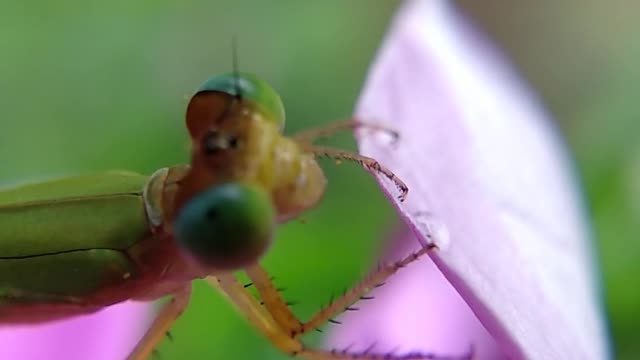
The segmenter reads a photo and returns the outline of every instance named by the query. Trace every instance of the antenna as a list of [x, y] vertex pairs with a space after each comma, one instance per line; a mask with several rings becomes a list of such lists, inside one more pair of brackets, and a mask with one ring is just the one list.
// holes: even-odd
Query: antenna
[[237, 36], [233, 34], [232, 41], [232, 65], [233, 71], [234, 89], [236, 93], [236, 98], [242, 100], [242, 93], [240, 85], [240, 78], [238, 60], [237, 40]]

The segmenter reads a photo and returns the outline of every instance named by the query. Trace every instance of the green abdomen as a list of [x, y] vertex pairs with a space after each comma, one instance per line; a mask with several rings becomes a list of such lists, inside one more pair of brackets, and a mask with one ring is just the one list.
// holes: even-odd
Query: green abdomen
[[136, 275], [136, 268], [125, 251], [149, 234], [142, 196], [142, 190], [147, 178], [140, 175], [128, 173], [107, 173], [95, 175], [81, 176], [24, 186], [0, 192], [0, 303], [53, 303], [67, 299], [87, 297], [103, 289], [119, 284]]

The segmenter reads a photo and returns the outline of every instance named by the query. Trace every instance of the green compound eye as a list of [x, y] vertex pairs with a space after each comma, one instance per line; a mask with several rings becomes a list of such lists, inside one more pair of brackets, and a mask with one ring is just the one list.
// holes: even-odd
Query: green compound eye
[[259, 110], [270, 120], [275, 122], [281, 130], [285, 124], [285, 113], [284, 106], [280, 97], [276, 91], [267, 83], [254, 75], [246, 73], [241, 73], [237, 74], [231, 73], [226, 73], [212, 77], [203, 84], [199, 89], [197, 93], [208, 91], [215, 91], [225, 93], [234, 96], [240, 96], [244, 99], [252, 101]]
[[230, 183], [212, 187], [193, 198], [180, 210], [175, 223], [175, 236], [178, 243], [191, 256], [206, 267], [221, 270], [234, 270], [250, 264], [258, 260], [264, 253], [270, 244], [275, 221], [275, 212], [271, 200], [266, 193], [253, 186], [235, 183]]

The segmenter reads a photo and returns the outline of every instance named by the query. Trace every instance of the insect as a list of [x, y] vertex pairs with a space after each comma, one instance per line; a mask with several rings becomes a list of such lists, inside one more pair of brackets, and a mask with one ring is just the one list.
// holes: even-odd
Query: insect
[[[243, 315], [280, 350], [296, 357], [319, 360], [350, 359], [377, 359], [381, 357], [368, 353], [352, 354], [347, 351], [326, 351], [309, 348], [299, 339], [342, 312], [398, 270], [431, 250], [424, 248], [396, 262], [381, 267], [306, 321], [299, 320], [282, 298], [259, 262], [272, 241], [276, 225], [284, 223], [317, 204], [325, 191], [326, 179], [316, 160], [320, 156], [357, 162], [368, 170], [383, 174], [397, 185], [402, 201], [409, 190], [393, 173], [373, 159], [346, 151], [314, 145], [315, 141], [339, 131], [363, 127], [390, 132], [382, 127], [352, 119], [305, 131], [289, 137], [283, 135], [285, 119], [283, 105], [277, 93], [267, 84], [253, 75], [235, 72], [211, 77], [192, 97], [186, 110], [186, 123], [192, 142], [191, 163], [160, 169], [149, 177], [129, 172], [111, 172], [73, 177], [17, 187], [0, 193], [0, 323], [34, 323], [91, 313], [126, 300], [152, 301], [167, 296], [173, 296], [160, 310], [149, 329], [129, 355], [128, 360], [146, 360], [188, 304], [193, 280], [204, 279], [225, 294]], [[257, 291], [260, 301], [238, 281], [234, 274], [238, 269], [244, 271]], [[385, 359], [426, 359], [434, 356], [414, 353], [399, 357], [387, 354]]]

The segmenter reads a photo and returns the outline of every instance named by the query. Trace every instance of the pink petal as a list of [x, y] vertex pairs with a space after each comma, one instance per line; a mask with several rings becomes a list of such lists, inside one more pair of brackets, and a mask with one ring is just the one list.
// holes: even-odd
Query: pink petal
[[141, 337], [148, 324], [150, 311], [150, 304], [131, 302], [112, 306], [92, 315], [76, 317], [71, 319], [38, 325], [1, 325], [0, 330], [0, 359], [43, 360], [54, 359], [77, 360], [105, 360], [124, 359]]
[[[401, 132], [400, 143], [393, 145], [382, 135], [361, 131], [359, 138], [360, 151], [386, 164], [408, 184], [410, 191], [406, 202], [395, 205], [421, 242], [429, 241], [430, 227], [441, 227], [448, 236], [431, 235], [441, 250], [431, 258], [493, 337], [502, 351], [511, 359], [602, 359], [608, 357], [608, 344], [604, 328], [589, 232], [570, 162], [563, 144], [548, 118], [534, 98], [485, 39], [456, 14], [445, 0], [412, 0], [401, 10], [371, 71], [357, 110], [357, 117], [385, 123]], [[390, 335], [398, 331], [399, 346], [410, 345], [426, 351], [445, 348], [446, 338], [429, 344], [430, 333], [421, 334], [418, 325], [407, 326], [406, 331], [390, 324], [389, 312], [398, 311], [398, 306], [413, 306], [404, 313], [430, 311], [430, 305], [394, 299], [399, 304], [361, 314], [369, 320], [358, 323], [332, 338], [357, 338], [375, 325]], [[378, 178], [386, 192], [395, 200], [398, 193], [394, 185], [382, 178]], [[474, 330], [459, 337], [463, 347], [473, 335]], [[410, 297], [411, 291], [396, 290], [396, 296]], [[421, 300], [429, 290], [425, 288], [415, 294]], [[422, 269], [425, 280], [434, 274]], [[447, 326], [440, 315], [434, 321]], [[414, 266], [403, 271], [422, 271]], [[415, 277], [416, 273], [399, 276]]]

